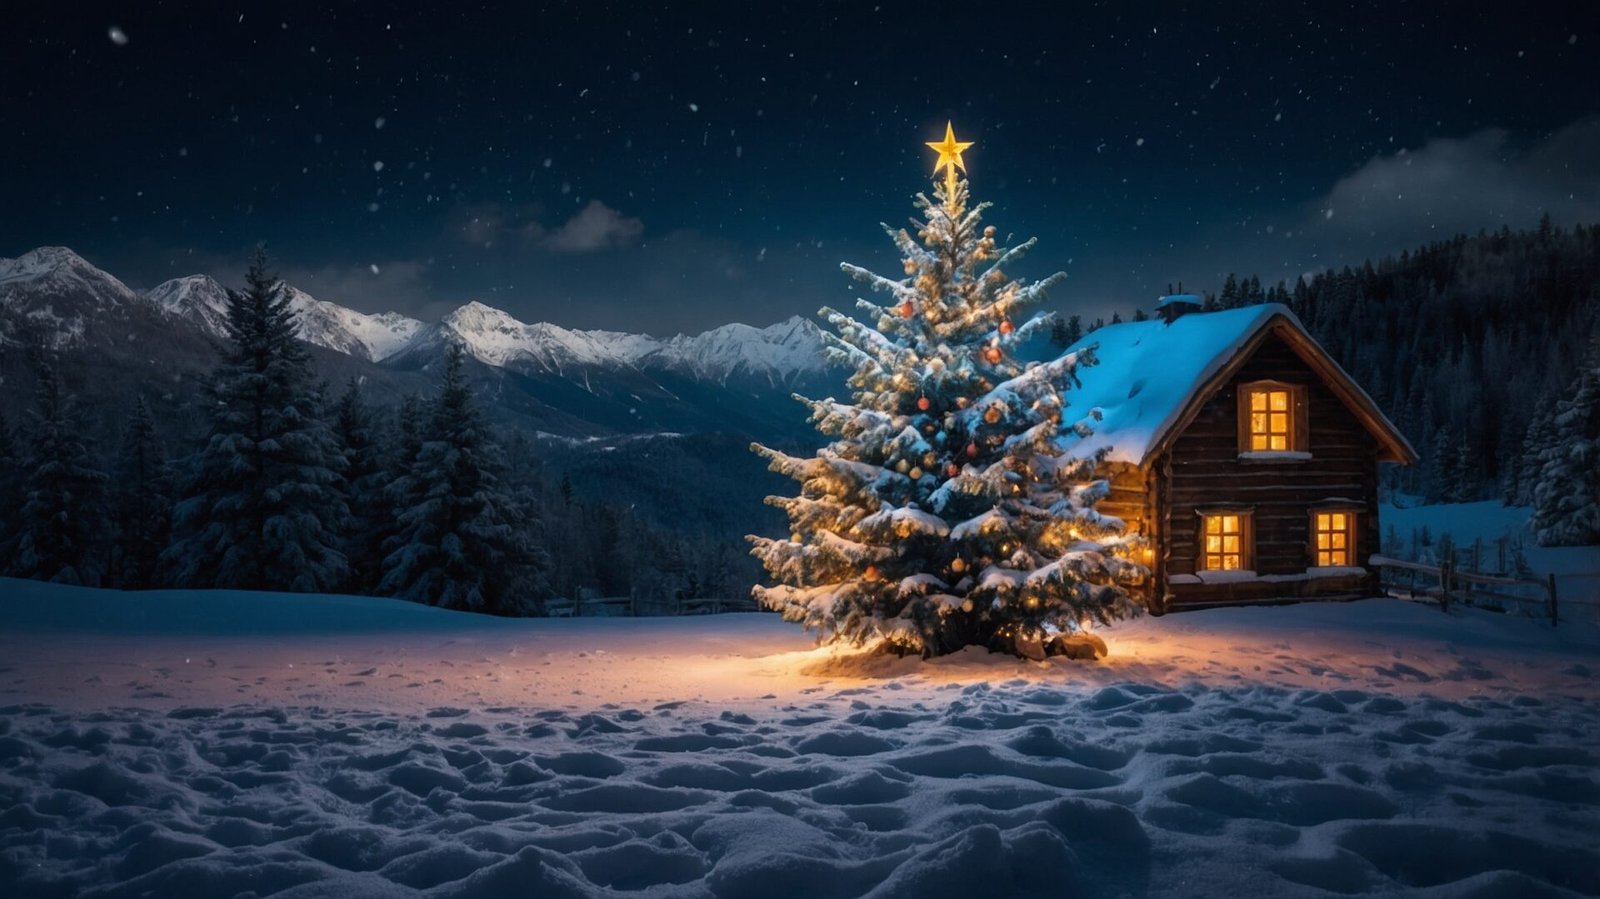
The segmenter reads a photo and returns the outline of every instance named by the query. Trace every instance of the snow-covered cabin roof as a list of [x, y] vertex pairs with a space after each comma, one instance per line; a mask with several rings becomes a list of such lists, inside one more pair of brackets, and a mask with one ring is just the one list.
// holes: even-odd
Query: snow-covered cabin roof
[[1106, 448], [1108, 461], [1143, 466], [1180, 433], [1207, 398], [1221, 387], [1269, 334], [1277, 334], [1312, 368], [1380, 442], [1380, 460], [1407, 463], [1416, 461], [1416, 452], [1372, 400], [1315, 341], [1293, 313], [1282, 304], [1263, 304], [1227, 310], [1183, 315], [1168, 323], [1158, 320], [1122, 323], [1099, 328], [1073, 345], [1068, 352], [1095, 345], [1099, 365], [1078, 368], [1080, 386], [1069, 390], [1065, 398], [1081, 417], [1092, 407], [1100, 408], [1104, 417], [1074, 450], [1085, 455]]

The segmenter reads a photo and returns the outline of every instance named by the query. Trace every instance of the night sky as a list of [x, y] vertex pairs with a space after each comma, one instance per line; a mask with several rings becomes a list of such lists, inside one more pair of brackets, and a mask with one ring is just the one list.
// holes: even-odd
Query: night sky
[[931, 141], [953, 119], [977, 199], [993, 200], [989, 223], [1041, 243], [1019, 275], [1069, 272], [1050, 305], [1091, 314], [1148, 304], [1170, 281], [1214, 291], [1227, 271], [1257, 272], [1268, 282], [1479, 228], [1600, 221], [1600, 16], [1591, 4], [1227, 4], [1227, 14], [1043, 4], [1057, 13], [1011, 13], [1012, 4], [682, 3], [680, 12], [597, 0], [536, 11], [455, 3], [426, 14], [389, 4], [153, 5], [7, 4], [0, 21], [0, 257], [64, 243], [138, 288], [197, 271], [238, 283], [249, 246], [264, 240], [287, 278], [315, 295], [370, 312], [392, 308], [428, 319], [477, 298], [531, 321], [667, 333], [737, 320], [760, 324], [851, 300], [843, 259], [895, 274], [899, 267], [877, 222], [904, 223], [916, 191], [930, 189]]

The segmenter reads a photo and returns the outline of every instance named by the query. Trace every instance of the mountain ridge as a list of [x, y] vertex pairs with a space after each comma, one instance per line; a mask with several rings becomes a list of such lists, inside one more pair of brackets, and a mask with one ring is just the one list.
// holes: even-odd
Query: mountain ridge
[[[442, 349], [445, 342], [460, 343], [468, 354], [491, 367], [573, 377], [595, 368], [666, 370], [718, 384], [744, 375], [777, 387], [826, 371], [819, 327], [797, 315], [764, 328], [735, 321], [698, 333], [659, 338], [643, 333], [568, 328], [548, 321], [523, 322], [503, 310], [473, 299], [433, 322], [424, 322], [396, 312], [366, 313], [312, 295], [288, 283], [280, 282], [299, 316], [302, 340], [353, 357], [377, 363], [404, 356], [416, 357]], [[131, 288], [67, 247], [37, 247], [14, 259], [0, 258], [0, 305], [20, 302], [48, 330], [52, 319], [59, 323], [53, 343], [70, 343], [82, 329], [81, 315], [110, 306], [145, 301], [166, 315], [192, 322], [211, 338], [225, 337], [227, 287], [209, 274], [193, 274], [174, 278], [141, 292]], [[92, 308], [63, 316], [50, 301], [51, 297], [72, 298]]]

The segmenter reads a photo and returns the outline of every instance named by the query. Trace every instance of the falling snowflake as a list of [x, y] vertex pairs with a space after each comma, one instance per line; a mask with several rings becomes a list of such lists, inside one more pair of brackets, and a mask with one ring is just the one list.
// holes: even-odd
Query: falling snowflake
[[374, 129], [381, 130], [386, 125], [386, 117], [380, 116], [374, 120]]
[[[118, 26], [113, 25], [108, 28], [107, 34], [110, 40], [115, 44], [119, 46], [123, 46], [127, 44], [129, 39], [126, 33]], [[1574, 34], [1574, 42], [1576, 37]]]
[[384, 163], [381, 161], [375, 161], [373, 164], [373, 170], [376, 172], [381, 172], [384, 167]]
[[378, 275], [380, 272], [379, 266], [375, 264], [369, 264], [369, 271], [374, 275]]

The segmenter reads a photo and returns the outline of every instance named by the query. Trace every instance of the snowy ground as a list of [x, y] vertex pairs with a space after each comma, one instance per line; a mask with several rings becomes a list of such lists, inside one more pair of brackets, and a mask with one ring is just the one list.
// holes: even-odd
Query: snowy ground
[[1472, 610], [1454, 613], [1392, 601], [1211, 611], [1137, 620], [1103, 632], [1113, 655], [1103, 662], [1023, 663], [972, 653], [932, 664], [810, 651], [806, 637], [769, 615], [633, 620], [487, 620], [382, 600], [217, 593], [129, 595], [0, 580], [0, 896], [386, 896], [390, 895], [685, 896], [1327, 895], [1592, 896], [1600, 892], [1600, 636]]

